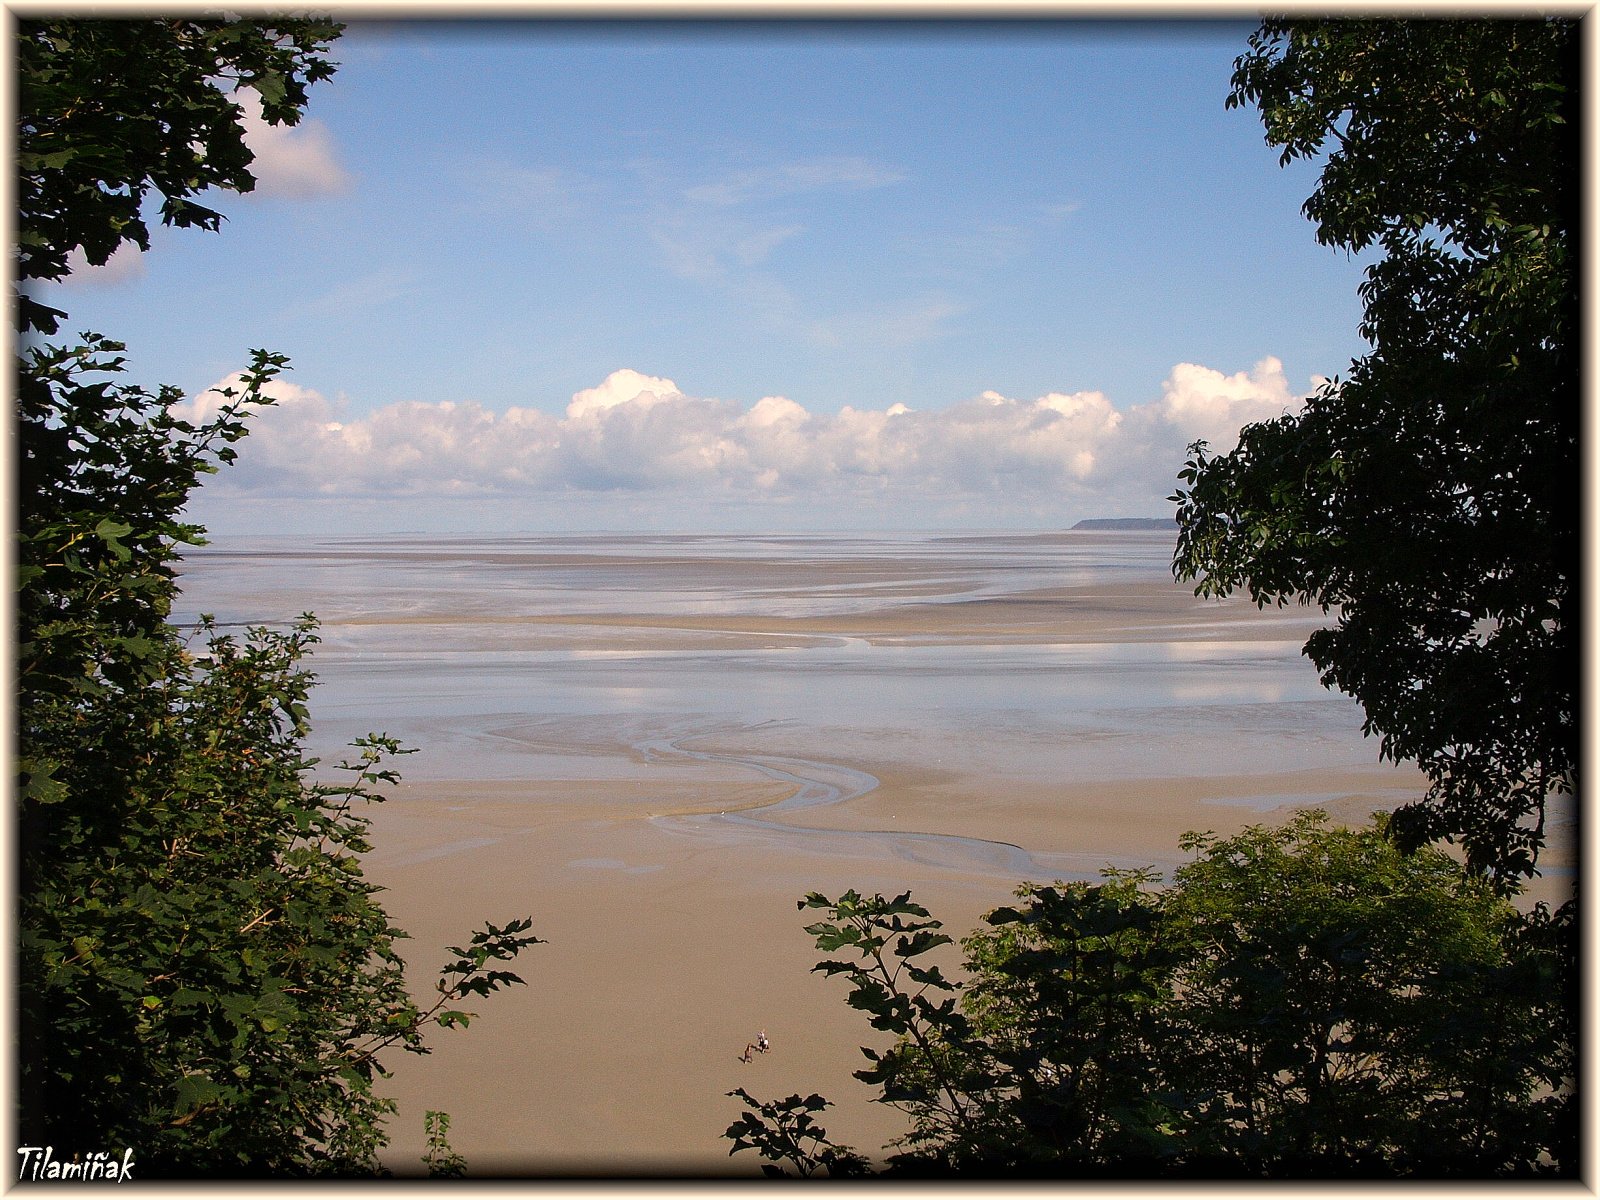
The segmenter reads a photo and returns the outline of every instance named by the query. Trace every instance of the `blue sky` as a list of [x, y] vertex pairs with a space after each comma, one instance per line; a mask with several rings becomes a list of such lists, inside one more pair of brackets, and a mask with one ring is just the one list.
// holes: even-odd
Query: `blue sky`
[[519, 22], [355, 24], [334, 48], [340, 71], [313, 91], [306, 123], [289, 135], [258, 132], [259, 193], [221, 198], [223, 232], [157, 230], [151, 249], [42, 294], [71, 312], [69, 324], [126, 340], [135, 379], [202, 393], [241, 367], [255, 345], [289, 354], [295, 369], [233, 469], [207, 483], [195, 513], [215, 531], [437, 529], [1058, 527], [1084, 516], [1158, 514], [1192, 435], [1227, 444], [1242, 421], [1277, 415], [1359, 353], [1359, 264], [1319, 245], [1300, 210], [1316, 169], [1279, 166], [1253, 111], [1225, 111], [1229, 76], [1249, 23], [567, 24]]

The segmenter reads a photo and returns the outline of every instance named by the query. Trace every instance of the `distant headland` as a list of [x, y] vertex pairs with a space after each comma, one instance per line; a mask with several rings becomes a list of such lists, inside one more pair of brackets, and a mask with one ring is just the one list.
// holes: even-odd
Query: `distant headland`
[[1139, 517], [1135, 518], [1094, 518], [1080, 520], [1070, 528], [1074, 531], [1172, 531], [1176, 525], [1176, 517]]

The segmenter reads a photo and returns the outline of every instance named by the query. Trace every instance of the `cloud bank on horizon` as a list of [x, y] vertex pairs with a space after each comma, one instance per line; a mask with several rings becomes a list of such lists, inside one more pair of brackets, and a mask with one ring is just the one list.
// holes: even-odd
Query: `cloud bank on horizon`
[[[515, 514], [519, 505], [545, 522], [564, 504], [624, 519], [641, 505], [694, 518], [741, 508], [758, 524], [804, 524], [818, 528], [875, 525], [931, 526], [950, 521], [996, 527], [1059, 525], [1081, 516], [1162, 514], [1188, 444], [1202, 437], [1219, 449], [1231, 448], [1242, 425], [1297, 410], [1305, 394], [1292, 392], [1279, 359], [1269, 357], [1234, 375], [1189, 362], [1176, 365], [1155, 399], [1119, 411], [1101, 391], [1055, 392], [1024, 400], [989, 391], [946, 407], [813, 411], [780, 394], [749, 403], [689, 395], [673, 381], [624, 368], [574, 395], [562, 415], [519, 405], [498, 413], [473, 401], [398, 402], [353, 416], [350, 403], [282, 379], [266, 386], [275, 403], [255, 416], [237, 463], [205, 485], [214, 498], [304, 504], [374, 501], [394, 505], [414, 523], [430, 501], [476, 499]], [[219, 389], [238, 385], [236, 374], [181, 405], [181, 416], [204, 422], [225, 402]]]

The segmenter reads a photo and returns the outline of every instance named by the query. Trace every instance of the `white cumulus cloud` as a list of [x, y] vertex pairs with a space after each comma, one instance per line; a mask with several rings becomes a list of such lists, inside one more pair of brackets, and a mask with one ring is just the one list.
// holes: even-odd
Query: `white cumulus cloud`
[[[955, 404], [812, 411], [791, 398], [770, 394], [750, 404], [687, 395], [672, 380], [624, 368], [573, 395], [561, 416], [533, 404], [496, 412], [472, 401], [400, 402], [357, 414], [347, 402], [280, 379], [266, 388], [277, 403], [257, 417], [237, 464], [206, 486], [255, 496], [438, 497], [476, 496], [545, 501], [567, 497], [651, 497], [692, 508], [707, 502], [790, 505], [797, 510], [852, 515], [863, 522], [890, 506], [913, 512], [982, 511], [1005, 525], [1008, 513], [1161, 513], [1188, 441], [1206, 436], [1218, 450], [1230, 448], [1242, 423], [1276, 416], [1299, 406], [1277, 359], [1267, 358], [1248, 371], [1229, 375], [1194, 363], [1178, 364], [1148, 402], [1120, 410], [1100, 391], [1051, 392], [1024, 400], [990, 390]], [[214, 414], [220, 399], [215, 388], [188, 401], [185, 415], [198, 420]]]
[[1191, 363], [1178, 363], [1162, 386], [1161, 418], [1190, 437], [1217, 442], [1234, 439], [1242, 425], [1274, 417], [1296, 406], [1299, 400], [1292, 395], [1280, 360], [1268, 356], [1250, 371], [1226, 375], [1216, 370]]
[[575, 420], [625, 404], [631, 404], [647, 408], [668, 398], [681, 395], [676, 385], [670, 380], [644, 375], [628, 368], [611, 373], [598, 387], [578, 391], [567, 408], [568, 418]]
[[67, 266], [70, 273], [62, 282], [66, 286], [85, 284], [93, 286], [109, 286], [132, 281], [143, 277], [146, 272], [144, 254], [135, 242], [127, 241], [118, 246], [105, 263], [98, 266], [90, 265], [80, 246], [74, 247], [67, 255]]
[[308, 197], [336, 194], [348, 187], [349, 176], [338, 160], [331, 133], [323, 123], [313, 118], [303, 118], [297, 126], [271, 125], [263, 118], [259, 99], [254, 91], [242, 89], [232, 96], [243, 111], [241, 122], [246, 144], [255, 156], [249, 168], [257, 181], [254, 194], [267, 196]]

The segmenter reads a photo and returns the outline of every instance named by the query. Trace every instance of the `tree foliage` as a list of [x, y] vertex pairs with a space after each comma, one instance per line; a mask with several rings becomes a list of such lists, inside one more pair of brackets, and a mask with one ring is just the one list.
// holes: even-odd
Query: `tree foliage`
[[1197, 857], [1180, 869], [1162, 907], [1190, 948], [1174, 977], [1173, 1021], [1162, 1052], [1186, 1098], [1184, 1131], [1200, 1153], [1255, 1174], [1351, 1173], [1488, 1176], [1539, 1173], [1542, 1155], [1575, 1168], [1575, 979], [1568, 977], [1571, 912], [1556, 924], [1542, 907], [1526, 918], [1444, 852], [1429, 847], [1405, 855], [1386, 836], [1386, 818], [1363, 830], [1329, 828], [1312, 812], [1277, 828], [1255, 827], [1230, 840], [1191, 834], [1184, 843]]
[[130, 1145], [147, 1174], [355, 1172], [373, 1170], [391, 1103], [374, 1092], [383, 1049], [422, 1051], [425, 1028], [466, 1023], [459, 999], [522, 981], [494, 965], [534, 942], [526, 919], [480, 930], [440, 971], [436, 1002], [424, 1011], [408, 996], [394, 928], [360, 867], [369, 821], [359, 810], [397, 777], [383, 762], [400, 748], [388, 738], [369, 737], [326, 783], [301, 749], [312, 676], [300, 663], [317, 638], [309, 616], [287, 630], [254, 629], [241, 638], [203, 623], [193, 640], [168, 624], [178, 544], [199, 536], [175, 517], [198, 476], [228, 456], [281, 360], [259, 353], [239, 392], [210, 425], [197, 428], [171, 414], [174, 395], [118, 384], [118, 345], [91, 337], [82, 348], [31, 350], [20, 372], [23, 445], [18, 611], [20, 900], [19, 994], [21, 1134], [32, 1144]]
[[429, 1178], [460, 1178], [466, 1174], [466, 1162], [451, 1146], [448, 1139], [450, 1120], [448, 1114], [434, 1110], [425, 1112], [425, 1124], [426, 1150], [422, 1160]]
[[[323, 770], [303, 752], [315, 620], [226, 634], [206, 619], [188, 634], [170, 625], [180, 547], [201, 537], [180, 515], [199, 479], [227, 463], [285, 359], [260, 350], [216, 418], [199, 427], [173, 413], [180, 392], [125, 384], [120, 344], [88, 333], [79, 345], [26, 347], [17, 360], [16, 731], [18, 1120], [23, 1142], [73, 1152], [130, 1148], [142, 1175], [349, 1174], [375, 1171], [391, 1102], [377, 1093], [387, 1051], [426, 1052], [426, 1030], [467, 1024], [461, 1000], [522, 982], [502, 965], [534, 942], [528, 918], [483, 927], [441, 967], [429, 1008], [410, 998], [395, 929], [360, 867], [370, 822], [361, 809], [398, 777], [386, 761], [401, 748], [382, 735], [358, 741], [349, 760]], [[20, 274], [38, 279], [60, 276], [73, 247], [100, 263], [124, 240], [147, 241], [139, 205], [150, 186], [163, 193], [163, 220], [214, 229], [221, 216], [186, 199], [208, 185], [244, 190], [251, 183], [235, 105], [218, 87], [231, 81], [258, 89], [269, 121], [293, 121], [310, 82], [332, 70], [317, 54], [338, 27], [319, 22], [63, 21], [22, 24]], [[430, 1167], [458, 1170], [436, 1120]], [[49, 326], [37, 307], [19, 312], [19, 325]]]
[[[1527, 1176], [1576, 1170], [1575, 979], [1568, 968], [1571, 921], [1539, 909], [1526, 918], [1445, 853], [1428, 847], [1404, 856], [1379, 824], [1356, 831], [1334, 827], [1311, 811], [1279, 827], [1255, 826], [1230, 839], [1190, 834], [1185, 843], [1195, 856], [1163, 890], [1148, 872], [1109, 872], [1104, 882], [1025, 886], [964, 943], [966, 980], [959, 985], [918, 960], [947, 938], [911, 897], [809, 896], [800, 903], [832, 918], [807, 927], [823, 952], [849, 947], [852, 958], [819, 962], [815, 970], [851, 980], [849, 1003], [897, 1040], [886, 1052], [862, 1048], [871, 1065], [856, 1074], [913, 1123], [888, 1169], [898, 1175], [1319, 1177], [1358, 1174], [1432, 1177]], [[734, 1149], [762, 1145], [754, 1114], [746, 1113]]]
[[[273, 125], [296, 125], [306, 104], [308, 87], [335, 71], [325, 54], [343, 26], [326, 19], [24, 19], [19, 22], [16, 43], [18, 149], [16, 263], [20, 279], [60, 279], [68, 273], [70, 253], [80, 248], [87, 263], [101, 266], [124, 241], [150, 248], [144, 204], [152, 192], [160, 196], [159, 217], [167, 225], [218, 230], [223, 214], [192, 199], [210, 187], [246, 193], [256, 186], [235, 93], [246, 88], [257, 94], [263, 119]], [[55, 333], [59, 311], [24, 301], [22, 325]]]
[[770, 1162], [763, 1164], [763, 1174], [769, 1177], [785, 1177], [783, 1162], [792, 1165], [801, 1178], [810, 1177], [820, 1172], [834, 1178], [857, 1177], [868, 1173], [866, 1161], [850, 1148], [829, 1141], [826, 1129], [816, 1122], [813, 1115], [830, 1106], [830, 1102], [815, 1093], [803, 1098], [797, 1093], [778, 1101], [761, 1103], [741, 1087], [726, 1094], [741, 1100], [749, 1110], [727, 1128], [724, 1136], [733, 1141], [730, 1156], [742, 1150], [753, 1149]]
[[1298, 600], [1338, 616], [1305, 645], [1326, 684], [1358, 698], [1387, 758], [1417, 760], [1430, 780], [1425, 799], [1398, 812], [1392, 829], [1405, 846], [1443, 839], [1460, 843], [1470, 863], [1507, 889], [1534, 872], [1544, 835], [1546, 797], [1575, 788], [1577, 687], [1578, 361], [1576, 350], [1576, 31], [1568, 20], [1377, 20], [1267, 21], [1237, 63], [1229, 105], [1254, 105], [1283, 160], [1324, 158], [1320, 182], [1304, 207], [1324, 244], [1375, 255], [1361, 289], [1370, 352], [1308, 399], [1302, 412], [1245, 428], [1234, 451], [1214, 457], [1199, 443], [1182, 474], [1175, 572], [1209, 596], [1244, 588], [1258, 605]]

